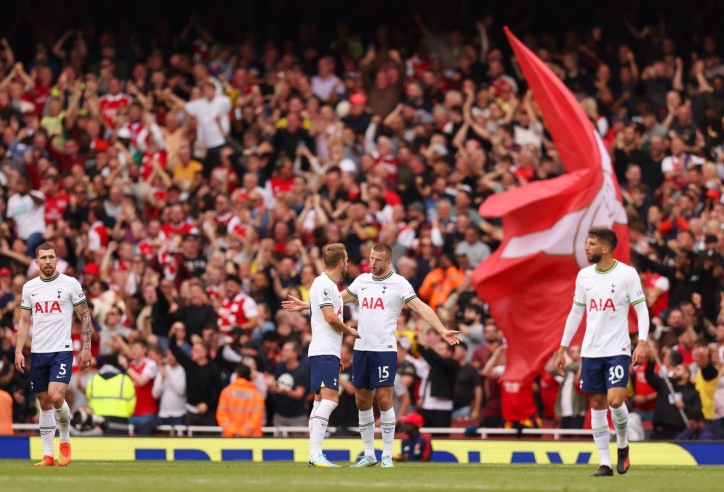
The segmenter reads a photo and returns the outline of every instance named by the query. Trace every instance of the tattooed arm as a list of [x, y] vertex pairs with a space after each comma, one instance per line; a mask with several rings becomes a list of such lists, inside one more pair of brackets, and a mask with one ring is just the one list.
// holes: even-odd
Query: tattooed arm
[[79, 355], [79, 366], [81, 371], [87, 369], [91, 363], [91, 340], [93, 329], [89, 309], [87, 304], [85, 301], [75, 306], [75, 311], [82, 325], [82, 349]]

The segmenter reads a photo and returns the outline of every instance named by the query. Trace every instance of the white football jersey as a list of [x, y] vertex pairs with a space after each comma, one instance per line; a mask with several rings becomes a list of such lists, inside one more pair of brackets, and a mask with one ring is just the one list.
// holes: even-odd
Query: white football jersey
[[343, 321], [343, 301], [336, 282], [328, 274], [324, 273], [314, 280], [309, 292], [309, 297], [311, 316], [312, 340], [309, 347], [308, 356], [333, 355], [339, 357], [343, 338], [343, 334], [333, 329], [325, 319], [321, 307], [332, 306], [336, 315]]
[[21, 308], [31, 311], [31, 353], [51, 353], [69, 351], [73, 351], [73, 345], [71, 339], [72, 319], [74, 315], [74, 307], [86, 301], [80, 284], [76, 279], [58, 272], [52, 279], [44, 279], [39, 276], [27, 282], [23, 286]]
[[397, 352], [396, 330], [402, 305], [418, 297], [407, 279], [391, 271], [385, 278], [375, 278], [369, 273], [365, 273], [358, 276], [346, 290], [359, 301], [360, 314], [358, 328], [361, 338], [355, 341], [355, 350], [360, 351], [391, 352]]
[[605, 272], [598, 271], [595, 265], [580, 270], [576, 280], [574, 304], [585, 307], [587, 318], [586, 331], [581, 350], [581, 356], [592, 358], [631, 355], [628, 320], [629, 306], [644, 302], [645, 298], [638, 273], [635, 269], [616, 260], [613, 266]]

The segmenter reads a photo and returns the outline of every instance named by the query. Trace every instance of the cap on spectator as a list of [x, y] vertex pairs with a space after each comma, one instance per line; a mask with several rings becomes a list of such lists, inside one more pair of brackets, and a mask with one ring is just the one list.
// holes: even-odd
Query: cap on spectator
[[127, 139], [131, 139], [132, 137], [131, 133], [129, 129], [125, 127], [123, 127], [118, 130], [117, 134], [117, 138]]
[[100, 276], [100, 270], [99, 265], [93, 262], [87, 264], [83, 270], [83, 274], [87, 275]]
[[418, 412], [413, 412], [401, 418], [400, 417], [400, 422], [404, 423], [408, 423], [413, 425], [419, 428], [424, 426], [424, 419]]
[[366, 104], [366, 98], [364, 95], [360, 94], [356, 93], [358, 94], [354, 94], [349, 98], [349, 102], [354, 105], [363, 106]]
[[346, 158], [341, 160], [339, 164], [339, 168], [343, 171], [347, 171], [352, 172], [356, 174], [358, 170], [356, 165], [352, 159]]
[[401, 336], [397, 338], [397, 342], [400, 347], [409, 351], [411, 348], [411, 342], [409, 338], [405, 336]]
[[411, 211], [425, 212], [425, 208], [422, 202], [417, 201], [412, 203], [408, 206], [408, 210]]
[[711, 261], [720, 266], [724, 266], [724, 257], [719, 253], [713, 249], [703, 252], [701, 257], [705, 260]]
[[258, 343], [252, 340], [248, 340], [243, 344], [243, 348], [248, 349], [257, 350], [255, 351], [260, 351], [260, 348]]
[[229, 332], [230, 335], [233, 336], [241, 336], [244, 334], [244, 330], [241, 328], [237, 326], [234, 326]]
[[12, 272], [9, 268], [5, 267], [4, 268], [0, 268], [0, 277], [6, 276], [8, 277], [12, 277]]
[[715, 189], [709, 189], [706, 193], [706, 197], [719, 201], [721, 198], [721, 193], [719, 190]]

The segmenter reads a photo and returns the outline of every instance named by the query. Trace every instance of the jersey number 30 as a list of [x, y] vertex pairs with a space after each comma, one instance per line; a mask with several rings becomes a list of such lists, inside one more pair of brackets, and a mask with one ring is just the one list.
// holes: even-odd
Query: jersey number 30
[[616, 383], [622, 380], [624, 376], [624, 368], [620, 365], [615, 366], [609, 369], [609, 381], [612, 383]]

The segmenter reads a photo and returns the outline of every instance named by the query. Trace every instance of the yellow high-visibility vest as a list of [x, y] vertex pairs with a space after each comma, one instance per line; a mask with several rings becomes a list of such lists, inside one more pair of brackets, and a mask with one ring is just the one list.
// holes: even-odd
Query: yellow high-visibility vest
[[86, 394], [89, 406], [95, 414], [106, 417], [130, 418], [133, 414], [136, 404], [136, 395], [132, 380], [125, 374], [121, 373], [108, 379], [106, 379], [99, 374], [95, 374], [90, 380], [86, 390]]

